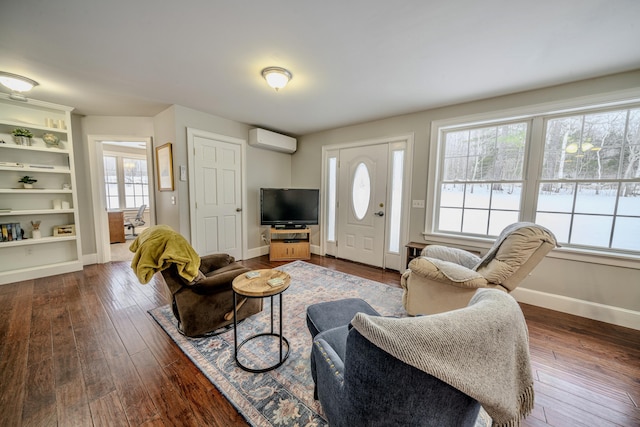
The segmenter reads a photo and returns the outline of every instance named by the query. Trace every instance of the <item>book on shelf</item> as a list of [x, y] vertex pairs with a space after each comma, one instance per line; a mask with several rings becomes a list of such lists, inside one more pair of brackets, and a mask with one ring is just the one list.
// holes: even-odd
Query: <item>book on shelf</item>
[[20, 223], [5, 223], [0, 225], [0, 242], [5, 242], [12, 241], [23, 240], [23, 232]]

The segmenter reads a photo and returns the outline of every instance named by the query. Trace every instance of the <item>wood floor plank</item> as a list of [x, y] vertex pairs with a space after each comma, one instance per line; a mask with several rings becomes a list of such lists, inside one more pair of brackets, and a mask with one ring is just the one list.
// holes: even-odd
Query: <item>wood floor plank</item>
[[[56, 404], [58, 425], [63, 426], [77, 427], [90, 426], [93, 424], [89, 405], [83, 383], [82, 379], [79, 375], [75, 380], [56, 387]], [[80, 370], [79, 365], [78, 361], [78, 369]]]
[[57, 420], [56, 400], [55, 385], [53, 371], [53, 360], [49, 358], [29, 366], [26, 382], [26, 395], [22, 410], [22, 424], [27, 425], [42, 426], [57, 425]]
[[230, 403], [219, 392], [193, 364], [189, 359], [185, 357], [178, 360], [165, 368], [168, 376], [172, 383], [176, 385], [181, 394], [191, 406], [195, 417], [199, 425], [216, 426], [224, 427], [232, 425], [237, 426], [248, 425], [244, 419]]
[[133, 363], [128, 354], [115, 357], [106, 358], [111, 372], [112, 379], [114, 383], [121, 403], [128, 420], [134, 425], [140, 425], [152, 419], [158, 414], [158, 410], [153, 403], [143, 384]]
[[5, 336], [2, 342], [2, 358], [0, 362], [0, 372], [2, 376], [0, 383], [0, 406], [3, 410], [2, 424], [9, 426], [19, 425], [21, 421], [22, 411], [26, 395], [26, 387], [28, 372], [27, 366], [28, 358], [28, 350], [32, 301], [27, 292], [22, 292], [18, 289], [11, 301], [11, 310], [7, 319], [8, 325]]
[[90, 406], [93, 423], [94, 426], [101, 427], [125, 427], [130, 426], [116, 392], [114, 391], [90, 402]]
[[167, 376], [164, 370], [159, 364], [150, 350], [145, 350], [132, 356], [130, 356], [150, 396], [166, 423], [179, 426], [193, 426], [197, 424], [190, 405], [179, 393]]

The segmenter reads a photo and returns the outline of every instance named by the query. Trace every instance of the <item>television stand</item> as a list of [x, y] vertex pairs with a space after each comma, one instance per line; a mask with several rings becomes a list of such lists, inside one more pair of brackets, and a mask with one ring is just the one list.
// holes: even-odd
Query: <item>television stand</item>
[[310, 259], [310, 230], [308, 227], [300, 228], [283, 228], [271, 227], [270, 232], [270, 246], [269, 257], [270, 261], [282, 261], [303, 259], [306, 260]]

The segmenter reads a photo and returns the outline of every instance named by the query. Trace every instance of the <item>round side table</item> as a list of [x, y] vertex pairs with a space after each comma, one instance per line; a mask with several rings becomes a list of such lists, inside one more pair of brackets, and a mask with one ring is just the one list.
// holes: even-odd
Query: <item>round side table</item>
[[[232, 283], [234, 312], [234, 357], [237, 365], [246, 371], [256, 373], [266, 372], [274, 369], [280, 366], [285, 362], [289, 355], [290, 349], [288, 340], [283, 336], [282, 329], [283, 324], [282, 307], [282, 294], [290, 285], [290, 275], [279, 270], [267, 269], [253, 271], [237, 276]], [[238, 295], [244, 298], [260, 298], [271, 297], [271, 307], [270, 332], [265, 332], [250, 336], [240, 343], [238, 343], [237, 331], [237, 315], [238, 303], [237, 299]], [[272, 365], [264, 368], [252, 368], [245, 365], [238, 360], [238, 353], [243, 346], [254, 339], [264, 336], [271, 336], [279, 339], [279, 361]], [[274, 332], [274, 296], [279, 296], [279, 332]], [[273, 285], [268, 283], [273, 279], [282, 279], [281, 283]], [[286, 344], [286, 353], [283, 354], [284, 344]], [[244, 304], [241, 300], [240, 304]]]

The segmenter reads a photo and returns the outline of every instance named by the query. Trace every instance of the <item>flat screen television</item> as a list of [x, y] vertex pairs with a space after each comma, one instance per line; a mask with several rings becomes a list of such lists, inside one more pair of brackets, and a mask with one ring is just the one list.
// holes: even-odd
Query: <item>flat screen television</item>
[[318, 224], [319, 211], [319, 189], [297, 189], [275, 188], [260, 188], [260, 203], [261, 225], [270, 225], [279, 228], [300, 228], [309, 225], [314, 225]]

